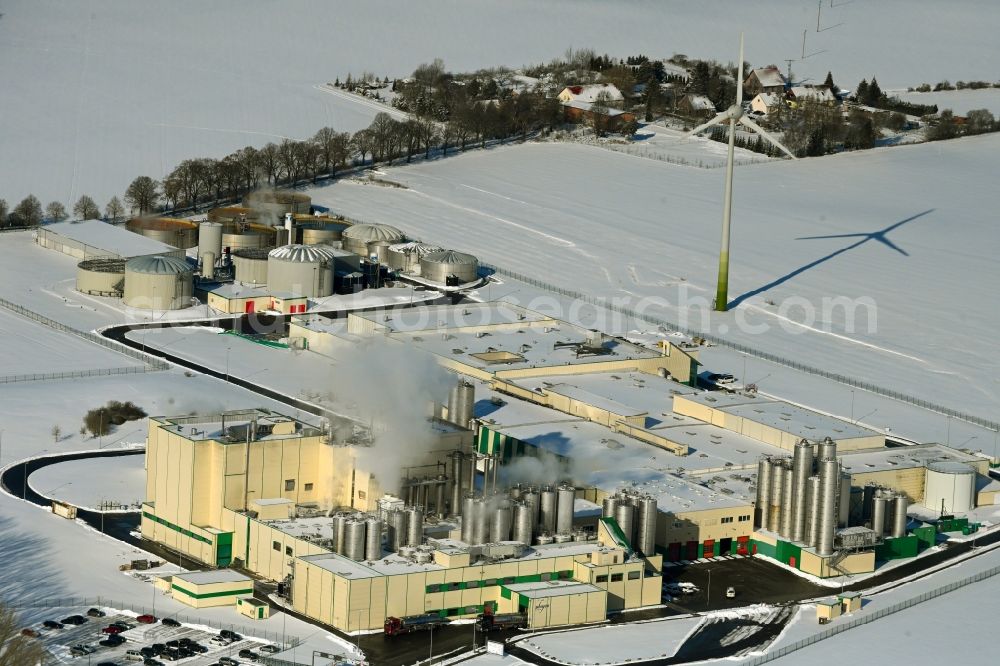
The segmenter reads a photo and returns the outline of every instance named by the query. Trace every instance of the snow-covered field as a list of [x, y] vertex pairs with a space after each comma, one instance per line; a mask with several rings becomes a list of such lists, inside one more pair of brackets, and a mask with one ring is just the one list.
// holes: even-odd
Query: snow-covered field
[[545, 633], [519, 641], [518, 646], [566, 664], [603, 664], [664, 658], [672, 656], [683, 641], [703, 620], [699, 617], [684, 617], [646, 623], [628, 624], [612, 624], [576, 631]]
[[8, 157], [0, 170], [1, 196], [15, 203], [31, 191], [44, 202], [57, 198], [68, 205], [87, 192], [102, 205], [139, 174], [160, 178], [182, 159], [203, 156], [220, 157], [243, 146], [310, 136], [324, 124], [349, 132], [367, 125], [378, 109], [356, 100], [330, 95], [313, 86], [367, 70], [380, 75], [408, 76], [418, 64], [440, 57], [457, 72], [500, 65], [516, 67], [560, 57], [567, 48], [586, 48], [620, 57], [640, 53], [659, 58], [679, 53], [728, 61], [736, 58], [738, 32], [746, 31], [746, 59], [758, 66], [801, 55], [803, 29], [808, 29], [806, 50], [813, 55], [792, 65], [797, 79], [822, 80], [831, 69], [838, 84], [849, 88], [875, 74], [883, 87], [905, 87], [925, 81], [992, 78], [999, 49], [991, 22], [983, 18], [994, 6], [981, 0], [950, 1], [946, 12], [933, 2], [845, 2], [823, 7], [820, 33], [816, 33], [817, 3], [800, 0], [768, 0], [748, 12], [732, 0], [707, 13], [698, 3], [633, 1], [626, 4], [568, 0], [456, 3], [444, 0], [416, 3], [387, 0], [333, 4], [319, 0], [297, 0], [281, 3], [242, 0], [157, 2], [13, 0], [4, 3], [0, 27], [0, 113], [0, 153]]
[[993, 414], [1000, 403], [1000, 380], [992, 363], [1000, 314], [993, 306], [1000, 265], [995, 261], [996, 235], [988, 199], [999, 136], [981, 136], [949, 142], [884, 149], [794, 162], [778, 161], [739, 168], [736, 175], [730, 298], [741, 303], [732, 313], [709, 312], [714, 293], [723, 172], [683, 167], [580, 145], [528, 144], [472, 153], [433, 163], [386, 170], [387, 176], [407, 189], [367, 187], [344, 181], [311, 191], [315, 200], [353, 218], [391, 223], [420, 238], [473, 253], [490, 262], [566, 288], [615, 299], [620, 304], [716, 333], [758, 348], [983, 415]]
[[987, 109], [996, 116], [1000, 113], [1000, 89], [994, 87], [988, 89], [943, 91], [923, 93], [900, 92], [896, 95], [907, 102], [923, 104], [936, 104], [940, 110], [950, 109], [957, 115], [966, 115], [970, 109]]
[[79, 507], [97, 509], [104, 503], [112, 502], [125, 508], [134, 508], [145, 499], [145, 487], [146, 479], [143, 455], [137, 454], [117, 457], [86, 459], [62, 462], [44, 467], [31, 474], [29, 484], [33, 490], [45, 497], [64, 501]]

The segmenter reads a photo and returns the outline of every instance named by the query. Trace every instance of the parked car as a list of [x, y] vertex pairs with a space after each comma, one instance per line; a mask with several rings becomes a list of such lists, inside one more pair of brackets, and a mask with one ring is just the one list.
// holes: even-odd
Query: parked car
[[102, 628], [101, 632], [107, 634], [118, 634], [124, 631], [122, 627], [113, 624]]
[[73, 656], [83, 656], [91, 654], [96, 652], [96, 648], [92, 646], [84, 644], [74, 645], [70, 650], [70, 654]]
[[51, 620], [47, 620], [42, 623], [44, 628], [51, 629], [62, 629], [64, 624]]
[[166, 641], [165, 645], [167, 649], [175, 649], [180, 646], [180, 641], [176, 639]]
[[136, 620], [138, 623], [145, 624], [152, 624], [157, 622], [157, 618], [150, 614], [142, 614], [137, 617]]
[[166, 650], [165, 644], [161, 643], [154, 643], [151, 647], [155, 655], [159, 655]]
[[40, 637], [40, 633], [33, 629], [29, 628], [25, 628], [21, 630], [21, 635], [27, 637], [36, 638]]
[[275, 654], [280, 652], [280, 648], [274, 645], [264, 645], [259, 648], [260, 652], [268, 654]]
[[112, 623], [111, 622], [111, 626], [116, 626], [120, 627], [124, 631], [129, 630], [135, 628], [136, 625], [131, 623], [119, 620]]
[[224, 629], [219, 632], [219, 636], [233, 641], [237, 641], [242, 640], [241, 636], [233, 631]]
[[124, 638], [116, 635], [112, 635], [107, 638], [99, 642], [99, 645], [106, 647], [116, 647], [126, 642]]
[[238, 656], [255, 662], [260, 658], [260, 655], [249, 649], [245, 648], [238, 651]]
[[74, 625], [78, 626], [84, 624], [87, 620], [87, 618], [81, 615], [73, 615], [68, 617], [61, 620], [61, 623], [65, 625]]
[[176, 627], [180, 627], [180, 622], [172, 618], [166, 617], [161, 620], [162, 624], [166, 626]]
[[735, 598], [736, 594], [736, 591], [734, 587], [727, 587], [726, 592], [726, 597], [729, 598]]
[[218, 662], [222, 666], [240, 666], [240, 662], [232, 658], [228, 657], [221, 657]]
[[208, 648], [200, 644], [196, 643], [192, 643], [186, 647], [192, 651], [199, 654], [203, 654], [208, 652]]
[[97, 608], [91, 608], [87, 610], [86, 615], [90, 617], [105, 617], [107, 613]]

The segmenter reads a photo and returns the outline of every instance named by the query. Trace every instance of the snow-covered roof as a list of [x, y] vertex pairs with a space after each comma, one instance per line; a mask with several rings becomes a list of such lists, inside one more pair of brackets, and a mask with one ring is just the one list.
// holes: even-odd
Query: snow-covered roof
[[68, 221], [45, 225], [39, 229], [39, 233], [56, 234], [111, 255], [127, 258], [146, 255], [175, 252], [177, 248], [139, 234], [132, 232], [121, 226], [112, 225], [99, 220], [92, 219], [80, 221]]
[[785, 82], [784, 78], [781, 74], [777, 67], [768, 67], [764, 68], [757, 68], [753, 69], [748, 77], [755, 75], [760, 84], [764, 87], [784, 86]]
[[793, 97], [797, 99], [808, 99], [819, 102], [833, 102], [835, 98], [829, 89], [825, 87], [797, 86], [793, 86], [790, 90]]
[[663, 61], [664, 71], [668, 77], [676, 77], [687, 81], [690, 77], [690, 73], [684, 68], [676, 64], [669, 61]]
[[252, 578], [228, 569], [220, 569], [211, 571], [182, 573], [173, 575], [173, 579], [197, 585], [225, 583], [243, 582], [252, 583]]
[[542, 598], [575, 594], [601, 592], [602, 589], [588, 583], [566, 580], [519, 583], [504, 585], [504, 588], [528, 598]]
[[752, 104], [760, 103], [767, 108], [769, 108], [776, 106], [781, 102], [782, 98], [775, 93], [760, 93], [753, 98]]
[[[563, 102], [563, 106], [579, 109], [585, 111], [591, 111], [594, 104], [587, 102], [573, 101]], [[619, 109], [611, 107], [606, 107], [604, 114], [610, 117], [615, 117], [624, 114], [625, 112]]]
[[689, 94], [684, 96], [688, 101], [692, 110], [706, 110], [715, 111], [715, 106], [707, 96], [695, 94]]
[[607, 94], [610, 101], [623, 101], [624, 97], [618, 88], [614, 84], [606, 83], [601, 84], [595, 84], [568, 86], [560, 93], [559, 98], [565, 101], [577, 101], [593, 103], [602, 92]]

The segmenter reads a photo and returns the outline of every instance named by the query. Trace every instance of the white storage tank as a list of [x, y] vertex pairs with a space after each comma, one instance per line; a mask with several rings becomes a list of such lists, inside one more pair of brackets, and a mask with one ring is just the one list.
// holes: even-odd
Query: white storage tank
[[955, 462], [935, 462], [927, 465], [925, 473], [925, 490], [923, 504], [927, 509], [953, 514], [961, 514], [972, 510], [975, 505], [975, 488], [976, 472], [974, 468], [966, 464]]
[[396, 244], [404, 241], [404, 234], [398, 229], [392, 226], [383, 224], [357, 224], [349, 227], [342, 232], [342, 244], [344, 249], [364, 257], [368, 257], [368, 244], [377, 241], [386, 241], [391, 244]]
[[267, 284], [268, 272], [268, 255], [272, 248], [244, 248], [232, 252], [232, 259], [235, 269], [235, 280], [245, 284], [256, 285]]
[[187, 220], [161, 217], [142, 217], [129, 219], [126, 223], [126, 229], [133, 232], [177, 248], [188, 249], [198, 245], [198, 225]]
[[270, 289], [276, 292], [288, 292], [308, 297], [324, 297], [332, 294], [334, 285], [333, 276], [336, 253], [332, 247], [321, 245], [287, 245], [273, 249], [268, 255], [267, 282]]
[[182, 309], [191, 305], [193, 293], [193, 268], [183, 259], [170, 256], [151, 255], [133, 258], [125, 263], [124, 304], [130, 307], [154, 310], [167, 310]]
[[420, 258], [432, 253], [442, 251], [441, 247], [420, 242], [412, 241], [405, 243], [399, 243], [389, 246], [387, 255], [389, 267], [394, 270], [416, 275], [420, 275]]
[[421, 276], [426, 279], [437, 283], [446, 284], [449, 278], [454, 278], [459, 285], [475, 281], [478, 276], [478, 259], [472, 255], [451, 250], [445, 250], [428, 254], [420, 259]]
[[209, 252], [217, 259], [221, 258], [223, 243], [222, 245], [223, 225], [217, 222], [206, 222], [200, 224], [198, 230], [198, 253], [200, 258]]
[[126, 259], [114, 258], [95, 258], [82, 261], [78, 265], [76, 284], [76, 289], [83, 293], [102, 296], [121, 296], [123, 290]]

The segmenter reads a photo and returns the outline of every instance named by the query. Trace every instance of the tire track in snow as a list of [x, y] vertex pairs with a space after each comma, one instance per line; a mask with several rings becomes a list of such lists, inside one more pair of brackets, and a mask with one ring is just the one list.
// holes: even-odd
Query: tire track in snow
[[317, 90], [374, 110], [387, 113], [393, 118], [397, 120], [406, 120], [410, 119], [410, 115], [391, 106], [370, 100], [367, 98], [324, 85], [317, 84], [312, 87]]

